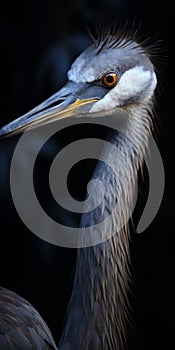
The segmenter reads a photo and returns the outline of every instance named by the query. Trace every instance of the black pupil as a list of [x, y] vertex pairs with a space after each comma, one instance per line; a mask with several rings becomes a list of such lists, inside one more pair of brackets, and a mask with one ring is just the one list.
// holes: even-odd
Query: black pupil
[[112, 82], [113, 84], [114, 78], [112, 75], [108, 75], [107, 77], [106, 75], [106, 79], [107, 83], [111, 84]]

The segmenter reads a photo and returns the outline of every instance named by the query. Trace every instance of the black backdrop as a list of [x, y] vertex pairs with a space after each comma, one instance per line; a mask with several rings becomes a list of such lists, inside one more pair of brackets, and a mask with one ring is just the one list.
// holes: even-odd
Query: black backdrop
[[[164, 90], [164, 98], [159, 101], [160, 107], [159, 117], [160, 121], [159, 147], [164, 163], [166, 179], [164, 197], [158, 214], [150, 226], [142, 235], [134, 236], [132, 247], [132, 253], [134, 289], [132, 304], [133, 312], [133, 327], [129, 336], [129, 349], [166, 349], [173, 348], [175, 327], [174, 322], [175, 269], [174, 238], [174, 198], [175, 194], [174, 185], [173, 151], [174, 113], [174, 22], [172, 2], [144, 1], [85, 0], [69, 1], [40, 1], [20, 2], [9, 2], [1, 8], [0, 15], [1, 73], [0, 120], [1, 126], [25, 112], [49, 96], [64, 84], [66, 80], [66, 72], [73, 59], [90, 43], [84, 24], [95, 25], [98, 16], [109, 17], [116, 14], [117, 18], [127, 17], [139, 20], [145, 35], [153, 35], [157, 32], [168, 57], [165, 64], [166, 75], [162, 83]], [[17, 292], [29, 300], [40, 312], [48, 324], [57, 341], [61, 333], [66, 307], [70, 296], [76, 251], [52, 246], [41, 240], [28, 231], [16, 213], [10, 194], [9, 177], [10, 162], [17, 139], [13, 138], [1, 141], [0, 148], [1, 175], [0, 192], [1, 197], [0, 206], [1, 219], [0, 254], [0, 284]]]

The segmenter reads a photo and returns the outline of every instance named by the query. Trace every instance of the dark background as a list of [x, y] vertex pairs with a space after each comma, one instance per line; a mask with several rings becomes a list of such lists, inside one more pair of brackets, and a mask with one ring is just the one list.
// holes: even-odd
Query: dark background
[[[159, 55], [168, 57], [163, 62], [165, 74], [162, 80], [162, 85], [164, 93], [160, 100], [158, 144], [163, 159], [166, 179], [164, 197], [158, 214], [148, 229], [142, 235], [133, 235], [131, 250], [133, 269], [133, 295], [132, 299], [133, 319], [133, 326], [129, 333], [129, 349], [171, 349], [175, 347], [174, 340], [175, 325], [174, 318], [175, 313], [174, 304], [175, 289], [174, 218], [174, 199], [175, 195], [174, 182], [174, 150], [173, 136], [175, 124], [174, 119], [174, 14], [172, 1], [117, 1], [112, 0], [42, 1], [31, 1], [20, 4], [16, 2], [9, 2], [0, 9], [0, 21], [1, 72], [0, 81], [1, 86], [0, 105], [0, 122], [1, 126], [21, 115], [49, 96], [62, 86], [66, 80], [66, 72], [74, 58], [90, 43], [85, 26], [87, 24], [93, 27], [97, 21], [97, 17], [109, 18], [114, 15], [117, 19], [126, 18], [136, 18], [141, 24], [141, 29], [145, 36], [152, 36], [156, 33], [161, 40], [166, 52]], [[71, 289], [76, 250], [61, 248], [53, 246], [39, 239], [24, 226], [17, 214], [10, 195], [9, 178], [10, 161], [18, 139], [14, 138], [1, 141], [0, 146], [1, 177], [0, 190], [1, 199], [0, 204], [1, 221], [0, 236], [0, 284], [15, 291], [30, 301], [37, 309], [45, 319], [57, 342], [62, 330], [64, 316]]]

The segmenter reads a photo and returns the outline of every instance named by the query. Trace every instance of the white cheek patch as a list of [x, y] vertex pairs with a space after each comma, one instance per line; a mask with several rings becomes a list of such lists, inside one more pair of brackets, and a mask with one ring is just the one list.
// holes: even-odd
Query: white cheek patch
[[118, 84], [105, 95], [105, 97], [94, 104], [90, 111], [92, 113], [97, 112], [103, 110], [109, 110], [112, 108], [122, 106], [130, 99], [134, 99], [135, 96], [140, 97], [141, 101], [145, 101], [149, 100], [152, 96], [154, 91], [157, 84], [157, 81], [155, 73], [143, 69], [143, 67], [137, 66], [127, 71], [122, 75]]

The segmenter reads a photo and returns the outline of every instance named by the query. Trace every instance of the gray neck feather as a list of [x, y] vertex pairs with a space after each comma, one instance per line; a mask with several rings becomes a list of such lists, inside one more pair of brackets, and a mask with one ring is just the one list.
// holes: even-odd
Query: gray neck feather
[[[151, 119], [148, 110], [148, 106], [137, 108], [137, 111], [128, 107], [122, 114], [125, 121], [123, 125], [126, 137], [114, 133], [111, 142], [121, 151], [121, 157], [114, 158], [113, 149], [108, 148], [103, 151], [104, 159], [104, 163], [99, 163], [94, 172], [93, 178], [98, 179], [107, 184], [104, 198], [102, 203], [99, 208], [94, 210], [87, 214], [82, 214], [81, 227], [92, 226], [92, 236], [93, 234], [93, 226], [102, 221], [106, 217], [111, 215], [111, 225], [104, 225], [103, 229], [108, 232], [102, 232], [104, 237], [109, 237], [104, 242], [90, 247], [78, 249], [77, 256], [77, 260], [73, 290], [69, 305], [66, 325], [60, 343], [59, 350], [120, 350], [125, 348], [126, 342], [126, 323], [129, 313], [128, 291], [129, 287], [129, 267], [130, 263], [129, 252], [129, 241], [130, 237], [127, 223], [128, 219], [128, 208], [132, 207], [138, 169], [142, 164], [148, 141], [150, 130]], [[109, 167], [105, 165], [105, 159], [109, 161], [109, 158], [116, 163], [115, 172]], [[94, 201], [97, 195], [94, 190]]]

